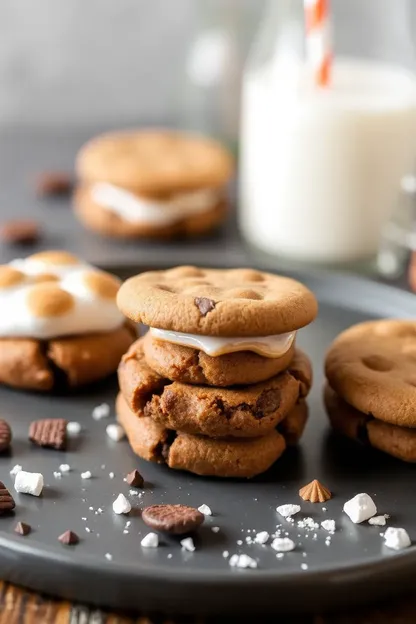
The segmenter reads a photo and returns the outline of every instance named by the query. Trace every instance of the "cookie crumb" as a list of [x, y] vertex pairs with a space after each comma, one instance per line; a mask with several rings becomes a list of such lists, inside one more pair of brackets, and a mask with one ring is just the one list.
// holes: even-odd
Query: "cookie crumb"
[[180, 542], [182, 549], [190, 552], [194, 552], [195, 551], [195, 547], [193, 539], [190, 537], [189, 537], [182, 539]]
[[375, 516], [369, 519], [368, 522], [370, 525], [379, 526], [385, 526], [386, 524], [386, 515], [378, 515], [380, 516]]
[[276, 510], [280, 515], [287, 519], [291, 518], [294, 515], [300, 512], [301, 508], [299, 505], [293, 504], [284, 504], [277, 507]]
[[93, 409], [92, 414], [92, 418], [97, 421], [101, 420], [101, 419], [109, 417], [110, 413], [110, 407], [107, 403], [103, 403], [99, 405], [98, 405]]
[[289, 552], [295, 549], [295, 545], [294, 541], [289, 538], [285, 537], [286, 538], [280, 538], [278, 537], [273, 540], [271, 547], [275, 550], [279, 552]]
[[212, 512], [209, 506], [205, 504], [203, 504], [198, 507], [198, 511], [204, 515], [207, 516], [212, 516]]
[[68, 434], [74, 436], [79, 435], [82, 429], [81, 424], [78, 422], [72, 421], [67, 423], [66, 429]]
[[406, 548], [411, 545], [411, 541], [409, 536], [407, 532], [404, 528], [399, 528], [389, 527], [384, 534], [384, 545], [389, 548], [395, 550], [401, 550]]
[[118, 514], [118, 515], [122, 514], [126, 514], [130, 512], [131, 510], [131, 505], [127, 498], [123, 495], [125, 494], [120, 493], [116, 500], [114, 501], [112, 506], [114, 513]]
[[356, 523], [360, 523], [376, 515], [377, 511], [376, 505], [370, 496], [365, 493], [361, 493], [344, 503], [343, 511], [348, 515], [352, 522]]
[[141, 546], [145, 548], [157, 548], [159, 545], [159, 539], [157, 534], [153, 532], [151, 532], [146, 535], [145, 535], [141, 541]]
[[106, 426], [106, 432], [109, 438], [114, 441], [117, 442], [121, 441], [125, 436], [125, 432], [122, 426], [116, 423], [113, 423]]
[[331, 519], [328, 519], [321, 522], [321, 527], [325, 530], [331, 533], [334, 533], [336, 529], [336, 525], [335, 520]]
[[243, 569], [248, 569], [246, 568], [255, 569], [258, 567], [257, 561], [252, 558], [246, 554], [237, 555], [239, 554], [233, 554], [229, 560], [229, 564], [231, 567], [235, 567]]
[[268, 532], [266, 531], [260, 531], [262, 532], [258, 532], [255, 537], [254, 540], [255, 543], [263, 545], [266, 544], [269, 539], [270, 536]]
[[87, 470], [89, 471], [82, 472], [80, 476], [81, 476], [81, 478], [85, 480], [86, 479], [90, 479], [92, 478], [92, 474], [91, 471]]

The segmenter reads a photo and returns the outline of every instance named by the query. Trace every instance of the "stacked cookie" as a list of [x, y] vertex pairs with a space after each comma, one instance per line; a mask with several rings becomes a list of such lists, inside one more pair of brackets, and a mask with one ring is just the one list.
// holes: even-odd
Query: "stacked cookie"
[[326, 357], [326, 375], [328, 383], [325, 389], [325, 403], [332, 426], [344, 435], [366, 444], [407, 462], [416, 462], [416, 321], [382, 320], [358, 324], [341, 333], [331, 346]]
[[295, 347], [295, 331], [311, 322], [317, 313], [316, 299], [308, 289], [294, 280], [248, 269], [212, 270], [193, 267], [180, 267], [170, 270], [144, 273], [127, 281], [119, 290], [118, 305], [126, 317], [151, 327], [146, 336], [134, 343], [123, 358], [119, 368], [120, 395], [117, 400], [117, 413], [134, 451], [144, 459], [167, 464], [171, 468], [187, 470], [196, 474], [226, 477], [252, 477], [268, 469], [284, 451], [287, 443], [296, 443], [303, 431], [307, 417], [305, 399], [311, 384], [312, 373], [308, 357]]

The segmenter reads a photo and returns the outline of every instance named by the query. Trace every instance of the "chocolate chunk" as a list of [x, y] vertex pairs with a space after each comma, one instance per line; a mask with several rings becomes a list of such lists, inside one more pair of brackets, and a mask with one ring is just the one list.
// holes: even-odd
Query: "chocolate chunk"
[[0, 238], [3, 242], [11, 244], [30, 244], [36, 242], [40, 236], [40, 228], [38, 223], [34, 220], [25, 220], [10, 220], [0, 224]]
[[11, 441], [12, 437], [11, 429], [9, 425], [4, 419], [0, 419], [0, 453], [4, 452], [10, 448]]
[[70, 530], [68, 530], [58, 537], [58, 539], [62, 544], [67, 545], [74, 545], [79, 543], [79, 538], [75, 533]]
[[194, 300], [195, 305], [197, 306], [202, 316], [205, 316], [211, 311], [215, 308], [216, 302], [208, 298], [202, 297], [196, 297]]
[[35, 182], [35, 190], [37, 195], [41, 197], [47, 197], [61, 195], [66, 195], [70, 193], [72, 189], [72, 181], [71, 177], [68, 173], [59, 171], [46, 171], [37, 175]]
[[154, 529], [172, 534], [179, 535], [193, 531], [199, 527], [204, 521], [204, 515], [196, 509], [188, 506], [180, 505], [163, 504], [159, 505], [153, 505], [145, 508], [142, 513], [142, 519], [148, 526]]
[[144, 480], [142, 476], [137, 469], [135, 469], [126, 475], [126, 482], [131, 486], [133, 487], [142, 488], [144, 484]]
[[31, 531], [31, 527], [29, 524], [22, 522], [18, 522], [15, 527], [14, 530], [17, 534], [24, 536], [28, 535]]
[[281, 401], [281, 391], [275, 388], [273, 389], [263, 390], [256, 402], [254, 413], [256, 418], [261, 418], [270, 413], [274, 412], [279, 408]]
[[29, 429], [29, 438], [33, 443], [46, 448], [52, 448], [58, 450], [62, 450], [66, 448], [67, 433], [66, 431], [67, 421], [63, 419], [43, 419], [32, 422]]
[[15, 501], [8, 490], [2, 482], [0, 482], [0, 514], [3, 514], [14, 509], [15, 505]]

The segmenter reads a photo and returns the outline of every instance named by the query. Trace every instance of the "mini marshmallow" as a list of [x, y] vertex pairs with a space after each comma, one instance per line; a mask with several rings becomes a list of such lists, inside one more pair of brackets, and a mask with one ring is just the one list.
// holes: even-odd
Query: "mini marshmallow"
[[369, 495], [365, 493], [360, 493], [348, 501], [344, 504], [343, 511], [348, 515], [352, 522], [359, 523], [369, 519], [377, 513], [377, 509], [375, 503]]
[[194, 552], [195, 550], [195, 546], [192, 538], [190, 537], [189, 537], [181, 540], [180, 543], [182, 547], [182, 549], [190, 552]]
[[266, 531], [262, 531], [258, 533], [257, 533], [254, 539], [255, 542], [259, 544], [266, 544], [270, 537], [268, 532]]
[[257, 568], [257, 561], [245, 554], [237, 555], [239, 554], [235, 554], [230, 557], [229, 562], [230, 566], [244, 569], [249, 568], [253, 569]]
[[275, 538], [272, 543], [271, 546], [273, 549], [279, 552], [289, 552], [295, 549], [295, 545], [294, 541], [289, 538], [285, 537], [283, 538]]
[[145, 548], [157, 548], [159, 545], [159, 539], [157, 534], [153, 532], [151, 532], [146, 535], [145, 535], [141, 541], [141, 546]]
[[16, 464], [10, 471], [10, 475], [15, 476], [16, 476], [18, 472], [22, 471], [22, 466], [18, 464]]
[[405, 549], [411, 545], [411, 541], [409, 536], [407, 532], [404, 528], [397, 528], [389, 527], [384, 534], [384, 545], [390, 549], [399, 550]]
[[386, 524], [386, 516], [384, 515], [378, 515], [380, 516], [375, 516], [369, 519], [368, 522], [370, 525], [377, 526], [385, 526]]
[[39, 496], [43, 489], [44, 483], [44, 479], [42, 473], [33, 473], [20, 470], [16, 475], [14, 486], [15, 490], [20, 493], [29, 494], [35, 496]]
[[198, 511], [204, 515], [207, 516], [211, 516], [212, 514], [212, 512], [209, 506], [205, 504], [203, 504], [198, 507]]
[[73, 436], [79, 435], [82, 429], [81, 425], [79, 422], [71, 421], [67, 423], [66, 429], [68, 434], [71, 435], [75, 435]]
[[283, 504], [285, 505], [278, 506], [276, 509], [277, 512], [285, 518], [291, 517], [292, 516], [300, 512], [301, 508], [299, 505], [293, 504]]
[[124, 438], [125, 436], [125, 432], [122, 426], [118, 424], [113, 423], [106, 426], [106, 432], [109, 438], [116, 442], [118, 442]]
[[116, 500], [114, 501], [112, 506], [113, 508], [114, 513], [119, 514], [128, 514], [131, 510], [131, 505], [127, 498], [123, 495], [125, 494], [120, 493]]
[[107, 403], [103, 403], [99, 405], [98, 405], [93, 409], [92, 414], [93, 419], [98, 421], [99, 420], [109, 417], [110, 413], [110, 407]]
[[331, 533], [335, 532], [336, 528], [336, 525], [335, 520], [331, 519], [328, 519], [321, 522], [321, 527], [325, 530]]

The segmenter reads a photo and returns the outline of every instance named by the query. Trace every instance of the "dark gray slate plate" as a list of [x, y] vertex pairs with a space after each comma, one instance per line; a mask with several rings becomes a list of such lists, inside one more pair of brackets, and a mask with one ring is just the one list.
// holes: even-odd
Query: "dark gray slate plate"
[[[0, 458], [0, 478], [12, 489], [11, 467], [18, 462], [29, 471], [42, 471], [47, 484], [41, 499], [16, 494], [16, 516], [0, 518], [0, 577], [29, 588], [103, 606], [186, 613], [314, 611], [383, 597], [413, 587], [416, 564], [416, 548], [397, 553], [384, 549], [379, 527], [353, 525], [342, 512], [343, 502], [359, 492], [372, 494], [381, 513], [391, 513], [390, 526], [404, 526], [416, 542], [415, 468], [340, 439], [329, 432], [321, 401], [323, 353], [337, 332], [355, 322], [378, 316], [416, 317], [415, 296], [356, 278], [299, 275], [316, 293], [321, 305], [319, 319], [300, 334], [299, 342], [314, 360], [315, 384], [309, 401], [311, 418], [299, 449], [288, 452], [269, 473], [252, 481], [221, 481], [195, 477], [142, 462], [130, 452], [127, 442], [114, 443], [106, 436], [105, 427], [113, 418], [96, 422], [91, 417], [92, 408], [105, 400], [112, 405], [116, 392], [116, 381], [106, 382], [83, 394], [65, 397], [46, 397], [0, 390], [1, 416], [12, 422], [14, 434], [13, 455]], [[193, 553], [183, 552], [176, 539], [164, 538], [158, 550], [142, 550], [140, 540], [148, 532], [139, 515], [141, 506], [157, 502], [178, 502], [193, 505], [208, 504], [214, 512], [195, 539], [197, 550]], [[330, 517], [338, 522], [330, 547], [325, 544], [326, 532], [318, 528], [316, 535], [285, 522], [274, 511], [278, 504], [299, 502], [298, 487], [317, 477], [334, 492], [334, 498], [323, 506], [303, 502], [301, 518], [310, 515], [318, 522]], [[32, 448], [26, 440], [28, 424], [33, 418], [60, 416], [83, 423], [83, 434], [71, 442], [67, 453]], [[270, 546], [245, 545], [245, 537], [263, 529], [273, 533], [277, 524], [282, 524], [299, 546], [279, 561]], [[135, 512], [129, 517], [113, 515], [111, 504], [120, 491], [130, 495], [122, 476], [137, 466], [147, 481], [142, 497], [130, 496]], [[258, 570], [232, 570], [222, 554], [226, 549], [231, 554], [244, 552], [258, 560]], [[68, 528], [82, 537], [79, 546], [63, 547], [56, 538]], [[34, 533], [24, 538], [13, 534], [14, 523], [19, 520], [31, 523]], [[53, 475], [61, 463], [69, 463], [74, 470], [58, 479]], [[90, 469], [93, 479], [82, 480], [79, 473]], [[127, 533], [123, 532], [127, 520], [132, 521]], [[213, 526], [220, 526], [218, 534], [211, 531]], [[94, 513], [101, 506], [103, 514]]]

